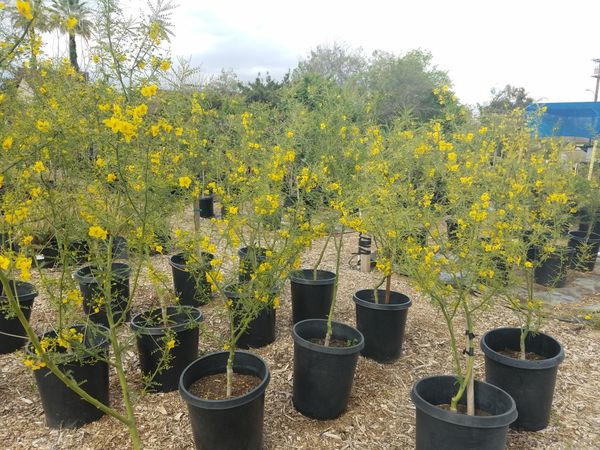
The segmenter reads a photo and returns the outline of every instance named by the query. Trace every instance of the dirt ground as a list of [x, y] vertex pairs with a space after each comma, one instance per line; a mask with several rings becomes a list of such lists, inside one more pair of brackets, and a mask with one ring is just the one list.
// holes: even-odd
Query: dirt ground
[[[394, 277], [391, 288], [410, 296], [414, 302], [409, 312], [403, 355], [396, 363], [385, 365], [360, 357], [347, 412], [336, 420], [326, 421], [311, 420], [296, 412], [292, 405], [293, 343], [291, 336], [291, 307], [288, 281], [282, 294], [281, 307], [277, 312], [277, 339], [272, 345], [254, 351], [266, 360], [271, 370], [271, 381], [266, 394], [264, 425], [265, 449], [409, 449], [414, 447], [415, 431], [415, 411], [409, 396], [412, 385], [423, 376], [452, 373], [447, 334], [440, 315], [429, 301], [414, 290], [404, 278]], [[559, 371], [550, 425], [547, 429], [534, 433], [509, 431], [508, 449], [600, 449], [600, 358], [600, 332], [575, 319], [583, 306], [600, 303], [598, 297], [584, 299], [578, 304], [551, 306], [543, 330], [559, 340], [565, 348], [566, 358]], [[47, 428], [32, 373], [21, 363], [22, 353], [0, 355], [0, 449], [130, 449], [127, 429], [114, 419], [107, 417], [76, 430]], [[126, 356], [127, 377], [135, 393], [135, 410], [143, 442], [148, 449], [191, 449], [193, 444], [186, 406], [178, 393], [139, 395], [141, 383], [135, 349], [131, 347]], [[357, 246], [357, 234], [347, 234], [339, 286], [336, 320], [355, 325], [353, 291], [373, 287], [377, 274], [361, 273], [350, 263]], [[217, 298], [212, 304], [203, 308], [204, 330], [200, 340], [200, 353], [219, 350], [215, 336], [224, 329], [225, 321], [220, 308], [222, 300]], [[512, 311], [498, 305], [483, 313], [476, 333], [480, 336], [491, 328], [517, 325]], [[36, 299], [31, 321], [40, 332], [51, 325], [53, 317], [44, 295]], [[150, 284], [145, 280], [134, 299], [134, 313], [147, 308], [151, 300]], [[121, 405], [121, 397], [116, 375], [111, 371], [111, 404]], [[484, 359], [478, 350], [476, 377], [484, 379]], [[321, 268], [334, 270], [334, 255], [331, 247]], [[157, 263], [165, 273], [171, 273], [165, 256], [155, 256]], [[316, 260], [319, 247], [305, 255], [305, 264]], [[130, 334], [124, 326], [120, 333]]]

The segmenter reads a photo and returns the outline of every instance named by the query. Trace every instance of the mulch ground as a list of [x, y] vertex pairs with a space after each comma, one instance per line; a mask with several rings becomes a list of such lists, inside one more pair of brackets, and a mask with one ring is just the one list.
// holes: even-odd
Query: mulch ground
[[[395, 277], [392, 283], [393, 289], [407, 294], [414, 300], [409, 312], [403, 356], [395, 363], [385, 365], [360, 357], [347, 412], [336, 420], [326, 421], [311, 420], [296, 412], [292, 404], [293, 349], [289, 282], [282, 294], [281, 307], [277, 312], [277, 339], [272, 345], [254, 351], [267, 361], [271, 371], [271, 381], [266, 394], [264, 425], [265, 447], [271, 449], [414, 449], [415, 429], [415, 410], [409, 396], [412, 385], [421, 377], [452, 373], [447, 334], [442, 318], [430, 302], [412, 288], [406, 279]], [[534, 433], [509, 431], [508, 449], [600, 449], [600, 333], [576, 318], [585, 304], [598, 304], [598, 298], [582, 299], [581, 305], [549, 306], [549, 318], [542, 328], [561, 342], [566, 350], [566, 358], [559, 371], [550, 425], [547, 429]], [[127, 429], [114, 419], [107, 417], [78, 429], [50, 429], [45, 426], [43, 411], [32, 374], [21, 362], [22, 354], [0, 355], [0, 449], [124, 449], [130, 447]], [[136, 353], [133, 347], [126, 354], [125, 362], [127, 377], [135, 396], [135, 411], [143, 441], [147, 449], [190, 449], [193, 443], [186, 406], [178, 392], [141, 395], [141, 381]], [[336, 320], [355, 325], [353, 292], [373, 286], [378, 275], [361, 272], [348, 263], [357, 247], [357, 234], [347, 234], [339, 286]], [[205, 318], [200, 344], [201, 353], [220, 350], [219, 334], [225, 330], [226, 320], [221, 311], [221, 298], [216, 298], [213, 303], [203, 308]], [[497, 305], [483, 312], [476, 331], [479, 336], [491, 328], [518, 325], [511, 310]], [[53, 312], [41, 294], [36, 300], [31, 321], [39, 332], [53, 324]], [[146, 309], [153, 301], [150, 283], [145, 279], [135, 297], [134, 313]], [[121, 407], [121, 396], [116, 374], [111, 371], [111, 404]], [[334, 251], [330, 248], [322, 265], [323, 269], [334, 270]], [[484, 359], [478, 350], [476, 377], [484, 379]], [[171, 273], [165, 256], [155, 256], [155, 260], [165, 273]], [[320, 248], [316, 247], [305, 256], [305, 263], [315, 262]], [[124, 326], [120, 333], [130, 335], [129, 330]]]

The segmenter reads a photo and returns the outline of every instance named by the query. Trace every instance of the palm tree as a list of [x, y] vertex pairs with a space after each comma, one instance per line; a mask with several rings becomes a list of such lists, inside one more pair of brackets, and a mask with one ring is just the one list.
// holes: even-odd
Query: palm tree
[[49, 28], [58, 30], [68, 34], [69, 44], [69, 59], [72, 66], [79, 72], [79, 67], [77, 57], [77, 50], [75, 36], [79, 35], [87, 39], [91, 36], [93, 24], [89, 18], [93, 12], [86, 5], [85, 1], [79, 0], [52, 0], [52, 4], [49, 9], [50, 15]]

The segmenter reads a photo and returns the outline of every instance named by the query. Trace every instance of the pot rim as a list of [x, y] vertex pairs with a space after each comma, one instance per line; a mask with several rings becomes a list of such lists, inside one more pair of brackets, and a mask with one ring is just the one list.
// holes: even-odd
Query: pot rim
[[[197, 359], [188, 365], [182, 372], [179, 379], [179, 391], [181, 396], [188, 405], [210, 410], [222, 410], [235, 408], [251, 402], [260, 396], [263, 395], [270, 381], [270, 371], [268, 366], [264, 360], [259, 356], [253, 353], [241, 350], [235, 350], [235, 356], [244, 355], [258, 361], [258, 366], [262, 366], [265, 370], [265, 374], [260, 383], [252, 390], [240, 396], [219, 400], [213, 400], [203, 399], [192, 394], [188, 390], [188, 386], [184, 386], [183, 382], [185, 374], [195, 365], [202, 361], [210, 358], [214, 358], [230, 354], [226, 351], [220, 351], [207, 354]], [[223, 372], [216, 373], [224, 373], [226, 365], [223, 365]], [[192, 383], [196, 381], [202, 377], [192, 381]], [[235, 357], [234, 359], [234, 367], [235, 365]]]
[[314, 269], [298, 269], [290, 272], [289, 277], [290, 281], [297, 284], [306, 285], [330, 285], [335, 283], [336, 277], [335, 273], [330, 271], [321, 269], [317, 269], [318, 275], [321, 274], [325, 275], [328, 277], [319, 279], [319, 276], [317, 277], [317, 281], [311, 278], [306, 278], [298, 276], [298, 274], [308, 272], [312, 272]]
[[465, 414], [455, 413], [451, 411], [442, 409], [424, 399], [418, 392], [419, 384], [427, 380], [440, 379], [447, 380], [449, 379], [456, 380], [456, 376], [446, 375], [438, 375], [419, 379], [413, 386], [410, 393], [411, 399], [415, 406], [420, 409], [428, 415], [444, 422], [472, 428], [497, 428], [506, 427], [516, 420], [518, 413], [514, 399], [504, 390], [492, 384], [479, 380], [475, 380], [475, 384], [487, 389], [499, 391], [508, 398], [510, 402], [510, 406], [509, 410], [501, 414], [486, 416], [470, 416]]
[[[357, 307], [360, 306], [370, 309], [377, 310], [383, 310], [392, 311], [408, 309], [412, 304], [412, 300], [406, 295], [396, 291], [390, 291], [392, 295], [397, 294], [403, 302], [399, 303], [375, 303], [374, 300], [368, 300], [360, 297], [359, 294], [364, 293], [370, 293], [374, 292], [374, 289], [362, 289], [354, 293], [352, 298]], [[385, 293], [384, 289], [377, 289], [378, 293]]]
[[[97, 278], [92, 274], [91, 268], [97, 266], [94, 264], [87, 264], [73, 272], [73, 278], [80, 283], [89, 284], [97, 282]], [[114, 262], [111, 264], [111, 268], [114, 278], [121, 279], [127, 279], [129, 276], [131, 270], [129, 264], [122, 262]], [[89, 273], [81, 272], [89, 268]]]
[[486, 332], [480, 339], [480, 347], [486, 357], [501, 364], [511, 367], [530, 370], [539, 370], [553, 368], [562, 363], [565, 357], [564, 347], [558, 341], [551, 336], [542, 332], [538, 332], [532, 339], [542, 336], [552, 341], [559, 347], [559, 351], [555, 356], [540, 360], [523, 360], [512, 358], [497, 352], [487, 345], [487, 337], [495, 332], [509, 330], [519, 334], [521, 329], [513, 327], [502, 327], [493, 329]]
[[[13, 284], [17, 288], [15, 294], [16, 294], [16, 298], [19, 303], [33, 301], [39, 294], [36, 288], [32, 283], [16, 280], [9, 280], [9, 284]], [[0, 302], [8, 302], [8, 296], [4, 295], [3, 291], [0, 295]], [[21, 295], [18, 295], [18, 288], [19, 286], [23, 287], [27, 289], [27, 291]]]
[[[174, 260], [179, 258], [183, 259], [184, 252], [179, 252], [169, 257], [168, 260], [170, 266], [183, 271], [188, 271], [187, 266], [187, 264], [177, 262]], [[211, 253], [205, 252], [201, 252], [202, 257], [207, 257], [205, 258], [209, 261], [213, 259], [214, 259], [214, 255]]]
[[[143, 315], [150, 314], [156, 311], [160, 314], [161, 307], [155, 307], [141, 312], [135, 315], [130, 322], [130, 327], [135, 332], [144, 335], [165, 335], [167, 329], [177, 333], [187, 329], [187, 321], [185, 322], [177, 323], [172, 326], [165, 327], [151, 326], [145, 326], [139, 323]], [[186, 314], [181, 310], [187, 310], [190, 316], [185, 316], [193, 318], [198, 323], [203, 320], [203, 315], [199, 308], [187, 305], [181, 305], [177, 306], [167, 306], [167, 313], [171, 318], [173, 315]]]
[[327, 323], [327, 319], [305, 319], [294, 324], [292, 331], [292, 336], [295, 344], [312, 351], [334, 355], [349, 355], [358, 353], [364, 348], [365, 342], [363, 334], [356, 328], [340, 322], [332, 321], [332, 337], [335, 337], [336, 332], [335, 328], [349, 330], [352, 334], [356, 335], [356, 339], [358, 339], [358, 343], [354, 345], [346, 347], [325, 347], [325, 346], [313, 343], [302, 337], [298, 332], [298, 328], [310, 322], [317, 322], [321, 324], [326, 331]]

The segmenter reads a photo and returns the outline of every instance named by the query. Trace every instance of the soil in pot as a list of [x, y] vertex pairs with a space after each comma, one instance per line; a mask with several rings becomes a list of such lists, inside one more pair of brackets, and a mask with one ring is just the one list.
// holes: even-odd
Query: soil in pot
[[[480, 381], [475, 381], [475, 408], [483, 412], [482, 415], [471, 416], [446, 410], [439, 405], [449, 404], [452, 396], [456, 393], [458, 383], [454, 376], [435, 376], [422, 379], [415, 383], [411, 392], [411, 398], [416, 408], [416, 450], [462, 450], [466, 449], [479, 450], [505, 450], [509, 424], [513, 422], [517, 416], [517, 412], [514, 400], [505, 392], [496, 386]], [[459, 403], [464, 405], [466, 401], [466, 394]]]
[[593, 271], [594, 269], [598, 253], [600, 250], [600, 235], [595, 233], [589, 233], [586, 231], [571, 231], [569, 234], [569, 238], [568, 247], [574, 250], [572, 255], [570, 267], [582, 271]]
[[[256, 311], [257, 305], [255, 304], [250, 308], [245, 308], [243, 296], [248, 294], [238, 290], [238, 285], [230, 285], [224, 289], [225, 296], [232, 302], [234, 325], [236, 329], [241, 326], [242, 320], [250, 314], [255, 315], [248, 324], [246, 329], [237, 341], [236, 346], [241, 349], [258, 348], [268, 345], [275, 341], [276, 337], [276, 311], [272, 306], [271, 300]], [[271, 295], [275, 296], [277, 292], [272, 292]]]
[[166, 314], [169, 322], [164, 326], [161, 307], [135, 315], [132, 320], [131, 327], [136, 335], [136, 341], [142, 374], [148, 391], [153, 392], [169, 392], [177, 389], [180, 375], [184, 368], [198, 357], [199, 332], [198, 324], [202, 319], [202, 314], [198, 309], [190, 306], [167, 307]]
[[[43, 407], [47, 425], [51, 428], [76, 428], [99, 419], [104, 415], [102, 411], [83, 399], [68, 387], [47, 368], [44, 367], [34, 371], [36, 381]], [[104, 404], [109, 406], [109, 368], [107, 362], [98, 357], [108, 358], [108, 329], [102, 326], [86, 327], [82, 324], [71, 327], [84, 334], [84, 341], [90, 355], [81, 355], [75, 360], [58, 363], [59, 368], [70, 375], [86, 392]], [[44, 334], [44, 337], [56, 338], [56, 332]], [[33, 349], [29, 349], [30, 354]]]
[[485, 355], [486, 381], [499, 387], [511, 395], [515, 400], [519, 416], [511, 426], [520, 429], [528, 431], [538, 431], [548, 426], [559, 364], [564, 360], [564, 350], [558, 341], [543, 333], [529, 334], [525, 342], [526, 351], [538, 355], [538, 357], [524, 360], [503, 354], [507, 349], [518, 354], [520, 346], [520, 328], [501, 328], [486, 332], [479, 343]]
[[346, 411], [351, 391], [359, 353], [364, 346], [364, 339], [361, 333], [353, 327], [337, 322], [332, 322], [333, 333], [332, 338], [347, 344], [341, 347], [326, 347], [311, 341], [317, 339], [323, 339], [326, 333], [327, 321], [322, 319], [308, 319], [295, 324], [292, 330], [292, 335], [294, 342], [293, 402], [295, 409], [306, 416], [322, 420], [333, 419], [338, 417]]
[[[16, 316], [10, 309], [8, 301], [8, 297], [4, 292], [2, 284], [0, 282], [0, 354], [7, 354], [23, 347], [28, 339], [25, 330]], [[34, 300], [38, 296], [38, 292], [32, 284], [18, 281], [10, 281], [11, 290], [17, 297], [22, 312], [29, 322]]]
[[179, 299], [179, 305], [200, 306], [207, 304], [211, 297], [211, 289], [210, 285], [206, 279], [206, 272], [210, 270], [210, 261], [215, 257], [211, 253], [201, 253], [201, 262], [192, 265], [193, 267], [188, 267], [184, 253], [179, 253], [170, 257], [169, 262], [172, 270], [175, 293]]
[[317, 270], [315, 279], [315, 271], [311, 269], [303, 269], [290, 273], [292, 312], [292, 319], [294, 324], [305, 319], [327, 319], [333, 296], [333, 290], [336, 277], [334, 272], [322, 270]]
[[378, 303], [375, 302], [374, 289], [359, 290], [352, 296], [355, 304], [357, 329], [364, 335], [365, 344], [361, 354], [382, 363], [393, 362], [401, 356], [407, 318], [408, 310], [412, 303], [409, 297], [400, 293], [391, 291], [388, 305], [384, 303], [386, 291], [382, 289], [378, 290]]
[[[222, 373], [204, 377], [193, 383], [188, 389], [191, 394], [197, 397], [208, 400], [223, 400], [229, 398], [227, 395], [227, 379], [226, 374]], [[255, 388], [260, 384], [261, 380], [258, 376], [236, 373], [234, 372], [232, 379], [231, 393], [231, 397], [239, 397], [249, 392]]]
[[111, 267], [111, 298], [110, 306], [104, 299], [104, 292], [102, 284], [102, 277], [94, 265], [85, 266], [76, 271], [73, 276], [78, 283], [83, 297], [83, 309], [85, 314], [88, 315], [91, 321], [108, 327], [107, 307], [110, 307], [113, 315], [113, 320], [115, 323], [123, 319], [126, 321], [129, 319], [129, 311], [127, 307], [129, 296], [129, 277], [130, 269], [128, 265], [124, 263], [113, 263]]
[[179, 390], [182, 397], [187, 403], [196, 449], [233, 450], [245, 449], [252, 450], [261, 450], [263, 446], [263, 424], [265, 392], [270, 380], [270, 372], [265, 362], [259, 357], [251, 353], [236, 350], [233, 366], [234, 374], [240, 374], [258, 378], [260, 382], [256, 387], [241, 395], [220, 400], [210, 400], [194, 395], [190, 390], [192, 385], [203, 378], [225, 373], [228, 356], [228, 352], [223, 352], [208, 354], [191, 363], [183, 372], [180, 379]]

